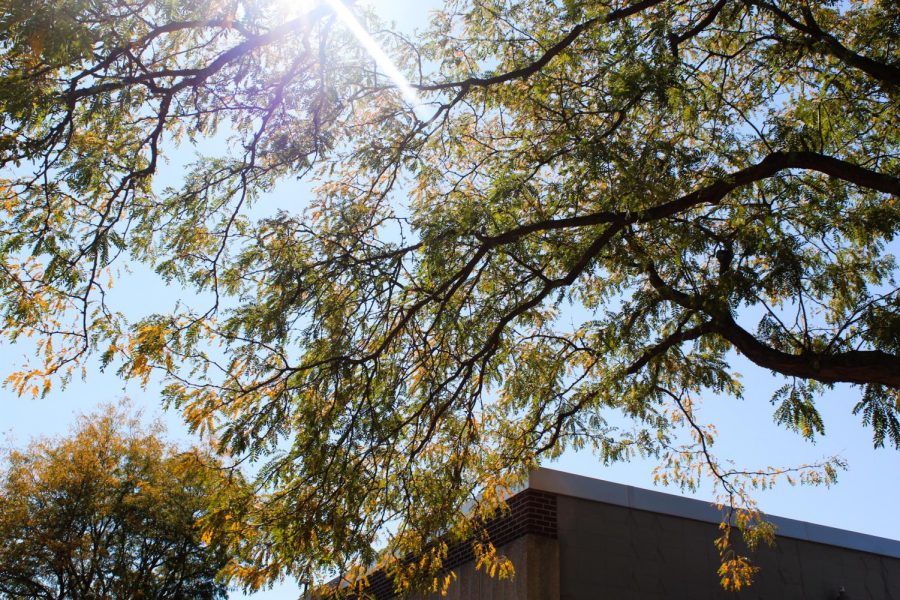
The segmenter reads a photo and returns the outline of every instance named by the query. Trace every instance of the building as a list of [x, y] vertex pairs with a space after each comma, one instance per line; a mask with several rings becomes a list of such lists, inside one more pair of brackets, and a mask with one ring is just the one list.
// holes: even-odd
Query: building
[[[717, 573], [719, 557], [713, 544], [723, 514], [713, 506], [704, 502], [542, 468], [531, 475], [528, 486], [509, 500], [510, 512], [489, 525], [493, 543], [514, 562], [516, 573], [514, 580], [495, 580], [475, 570], [469, 545], [452, 547], [447, 564], [459, 577], [449, 590], [448, 600], [618, 600], [707, 599], [900, 600], [900, 542], [785, 518], [769, 517], [778, 528], [775, 547], [760, 547], [752, 557], [761, 570], [752, 587], [734, 594], [720, 588]], [[391, 581], [377, 572], [369, 578], [371, 595], [380, 600], [393, 597]]]

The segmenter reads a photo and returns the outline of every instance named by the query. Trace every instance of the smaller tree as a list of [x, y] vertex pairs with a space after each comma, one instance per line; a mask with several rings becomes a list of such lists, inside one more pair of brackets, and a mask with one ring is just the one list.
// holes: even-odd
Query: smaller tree
[[70, 438], [34, 440], [24, 451], [7, 451], [0, 466], [0, 598], [159, 599], [209, 599], [226, 597], [227, 583], [220, 575], [232, 565], [224, 537], [203, 532], [198, 523], [212, 515], [219, 516], [226, 505], [242, 496], [246, 486], [239, 473], [222, 470], [220, 462], [208, 452], [195, 448], [184, 452], [163, 440], [161, 426], [145, 427], [119, 409], [109, 407], [96, 414], [81, 417]]

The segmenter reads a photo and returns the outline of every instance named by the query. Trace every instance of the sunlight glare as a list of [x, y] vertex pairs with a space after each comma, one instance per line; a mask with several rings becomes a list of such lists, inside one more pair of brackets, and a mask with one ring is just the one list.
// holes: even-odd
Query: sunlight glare
[[388, 56], [371, 36], [363, 27], [341, 0], [324, 0], [325, 4], [329, 6], [357, 39], [377, 64], [392, 81], [400, 91], [407, 103], [415, 110], [420, 108], [422, 103], [417, 94], [408, 81]]

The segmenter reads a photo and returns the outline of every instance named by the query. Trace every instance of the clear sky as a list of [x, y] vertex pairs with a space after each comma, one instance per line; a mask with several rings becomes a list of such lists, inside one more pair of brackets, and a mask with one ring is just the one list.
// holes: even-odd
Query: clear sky
[[[849, 462], [849, 471], [840, 474], [838, 485], [830, 489], [782, 486], [758, 495], [762, 509], [769, 513], [900, 540], [900, 525], [893, 504], [900, 495], [900, 452], [890, 449], [872, 450], [871, 431], [860, 426], [859, 418], [849, 414], [860, 392], [841, 385], [817, 401], [825, 420], [826, 436], [815, 445], [772, 423], [771, 391], [781, 384], [766, 372], [736, 357], [735, 362], [747, 389], [744, 401], [711, 397], [700, 407], [700, 418], [717, 426], [720, 438], [713, 450], [745, 467], [785, 466], [815, 461], [838, 453]], [[44, 399], [19, 398], [6, 389], [0, 390], [0, 436], [6, 436], [5, 443], [21, 445], [34, 435], [64, 435], [76, 415], [91, 411], [100, 402], [117, 402], [126, 396], [152, 416], [161, 415], [175, 438], [189, 439], [178, 414], [161, 412], [157, 382], [144, 389], [132, 383], [125, 387], [114, 373], [101, 373], [90, 367], [87, 380], [75, 380], [64, 390], [56, 389]], [[166, 288], [153, 277], [138, 271], [115, 287], [112, 302], [138, 314], [164, 310], [178, 301], [179, 289]], [[652, 460], [604, 467], [587, 454], [567, 454], [550, 467], [642, 487], [651, 487]], [[385, 18], [395, 21], [402, 32], [424, 26], [429, 9], [436, 5], [436, 0], [368, 0]], [[30, 344], [0, 345], [0, 363], [7, 368], [1, 371], [4, 378], [31, 350]], [[296, 598], [296, 587], [286, 583], [252, 597], [268, 600]], [[700, 499], [710, 499], [708, 488], [696, 494]], [[676, 489], [664, 488], [659, 491], [681, 493]]]

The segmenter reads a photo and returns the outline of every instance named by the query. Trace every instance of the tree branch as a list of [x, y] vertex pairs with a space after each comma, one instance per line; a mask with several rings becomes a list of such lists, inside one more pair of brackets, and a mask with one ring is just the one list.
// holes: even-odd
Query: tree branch
[[786, 375], [815, 380], [827, 383], [848, 382], [862, 385], [871, 384], [881, 384], [900, 390], [900, 357], [878, 350], [858, 350], [834, 353], [803, 352], [799, 354], [790, 354], [768, 346], [737, 324], [729, 313], [714, 316], [713, 329], [755, 364]]
[[662, 2], [664, 0], [644, 0], [624, 8], [615, 10], [602, 17], [597, 17], [584, 22], [577, 25], [535, 61], [523, 67], [491, 77], [470, 77], [461, 81], [412, 86], [421, 91], [436, 91], [461, 88], [467, 90], [473, 87], [486, 87], [518, 79], [527, 79], [542, 69], [567, 48], [585, 31], [598, 23], [612, 23], [638, 13]]
[[819, 27], [808, 8], [804, 10], [804, 22], [794, 19], [791, 15], [774, 4], [760, 0], [743, 0], [748, 4], [767, 11], [776, 16], [791, 27], [822, 43], [831, 55], [848, 65], [864, 72], [881, 82], [894, 87], [900, 86], [900, 68], [874, 60], [851, 50], [845, 46], [836, 38]]
[[798, 354], [791, 354], [767, 345], [738, 325], [727, 308], [715, 305], [698, 297], [678, 290], [666, 283], [656, 270], [651, 261], [645, 260], [645, 268], [649, 281], [661, 296], [685, 308], [702, 312], [710, 318], [708, 326], [710, 332], [718, 334], [757, 365], [788, 376], [792, 376], [828, 383], [882, 384], [900, 390], [900, 357], [878, 350], [857, 350], [845, 352], [825, 353], [805, 350]]

